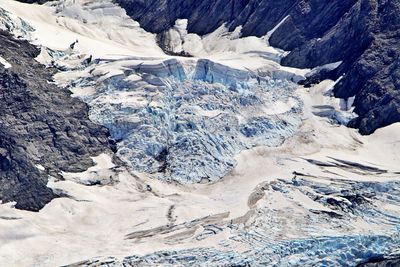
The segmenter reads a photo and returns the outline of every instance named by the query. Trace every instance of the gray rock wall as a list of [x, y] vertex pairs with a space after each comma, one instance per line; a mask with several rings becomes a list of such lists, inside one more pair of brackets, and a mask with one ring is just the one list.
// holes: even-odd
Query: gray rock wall
[[[25, 41], [16, 40], [7, 33], [0, 31], [0, 55], [11, 64], [11, 68], [6, 69], [0, 63], [0, 199], [3, 203], [13, 201], [17, 202], [16, 207], [22, 209], [36, 211], [40, 209], [52, 199], [59, 196], [46, 186], [50, 175], [57, 177], [60, 171], [71, 172], [77, 172], [85, 170], [94, 164], [90, 157], [109, 150], [113, 147], [109, 143], [107, 129], [91, 122], [88, 118], [88, 106], [80, 100], [71, 97], [68, 90], [56, 86], [51, 83], [54, 70], [45, 67], [33, 59], [40, 53], [37, 48]], [[45, 170], [41, 170], [37, 165], [43, 166]]]

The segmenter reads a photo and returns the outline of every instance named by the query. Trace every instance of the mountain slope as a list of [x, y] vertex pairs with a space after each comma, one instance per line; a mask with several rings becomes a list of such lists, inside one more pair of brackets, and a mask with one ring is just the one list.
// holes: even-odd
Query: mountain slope
[[[28, 212], [16, 209], [9, 203], [0, 204], [0, 266], [64, 266], [76, 262], [73, 266], [146, 266], [163, 265], [186, 266], [354, 266], [382, 261], [377, 266], [398, 262], [400, 242], [400, 172], [398, 163], [400, 158], [399, 123], [378, 130], [372, 135], [364, 136], [344, 125], [356, 115], [342, 106], [351, 104], [352, 99], [339, 100], [333, 97], [332, 88], [337, 84], [341, 61], [311, 69], [291, 68], [278, 64], [288, 53], [268, 45], [269, 36], [295, 36], [281, 45], [303, 45], [320, 35], [327, 36], [342, 23], [346, 10], [335, 1], [308, 2], [326, 16], [314, 16], [307, 4], [288, 1], [236, 1], [232, 7], [223, 1], [181, 2], [182, 6], [174, 6], [174, 1], [165, 2], [172, 8], [192, 8], [206, 26], [219, 27], [219, 13], [232, 20], [232, 10], [247, 10], [239, 24], [256, 23], [251, 28], [265, 29], [257, 24], [258, 14], [269, 11], [258, 4], [273, 8], [281, 8], [265, 37], [240, 37], [239, 32], [220, 27], [204, 38], [186, 32], [186, 20], [172, 21], [174, 28], [164, 35], [177, 43], [178, 48], [190, 48], [194, 57], [182, 57], [163, 53], [157, 43], [157, 36], [144, 30], [111, 0], [60, 0], [44, 5], [30, 5], [11, 0], [1, 0], [0, 26], [18, 39], [5, 34], [1, 46], [0, 68], [2, 73], [2, 146], [2, 194], [20, 207], [25, 199], [34, 199], [26, 206], [43, 205], [56, 196], [69, 196], [54, 199], [38, 212]], [[114, 153], [108, 153], [107, 130], [88, 121], [92, 121], [109, 129], [110, 135], [118, 142]], [[293, 26], [303, 30], [291, 35], [281, 29], [291, 17]], [[340, 45], [333, 43], [337, 47], [318, 55], [317, 60], [328, 60]], [[201, 16], [210, 6], [213, 2], [213, 23]], [[332, 11], [340, 12], [330, 21], [328, 14]], [[294, 83], [306, 77], [305, 87]], [[21, 39], [28, 40], [41, 47], [32, 46]], [[356, 2], [352, 2], [345, 8], [352, 9]], [[376, 49], [377, 57], [385, 50]], [[284, 21], [286, 11], [292, 15]]]
[[297, 0], [283, 1], [264, 0], [260, 1], [250, 0], [243, 1], [229, 0], [190, 1], [178, 0], [149, 1], [135, 0], [116, 0], [135, 20], [139, 21], [142, 27], [148, 31], [161, 33], [172, 27], [177, 19], [188, 19], [188, 31], [202, 35], [210, 33], [226, 22], [231, 31], [242, 25], [242, 36], [262, 36], [274, 29], [269, 41], [272, 46], [291, 51], [282, 61], [283, 65], [301, 68], [311, 68], [330, 63], [341, 61], [343, 63], [335, 71], [316, 77], [311, 77], [305, 84], [314, 83], [325, 78], [342, 79], [335, 87], [334, 92], [336, 97], [347, 99], [355, 96], [354, 107], [359, 117], [351, 122], [350, 126], [358, 128], [362, 134], [370, 134], [378, 128], [400, 121], [399, 73], [400, 21], [400, 3], [395, 0], [369, 0], [333, 1], [325, 0], [301, 1]]
[[88, 120], [88, 106], [77, 99], [70, 96], [70, 92], [51, 83], [55, 69], [46, 68], [35, 60], [40, 51], [34, 46], [25, 41], [14, 39], [10, 34], [0, 31], [0, 38], [1, 49], [0, 55], [11, 65], [7, 68], [0, 63], [0, 114], [1, 118], [0, 127], [0, 199], [4, 202], [16, 201], [16, 208], [37, 211], [54, 198], [61, 195], [46, 187], [49, 175], [60, 177], [59, 173], [63, 171], [76, 172], [83, 171], [94, 164], [90, 157], [111, 149], [108, 143], [108, 132], [106, 128], [96, 125]]

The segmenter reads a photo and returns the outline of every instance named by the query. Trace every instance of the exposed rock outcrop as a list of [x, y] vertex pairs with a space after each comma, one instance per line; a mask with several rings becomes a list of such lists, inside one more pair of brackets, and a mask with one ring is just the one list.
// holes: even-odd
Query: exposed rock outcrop
[[77, 172], [85, 170], [94, 164], [90, 157], [111, 149], [108, 139], [108, 133], [107, 129], [90, 122], [88, 118], [88, 106], [78, 99], [71, 97], [69, 91], [52, 84], [52, 76], [55, 71], [40, 64], [34, 59], [40, 52], [36, 47], [25, 41], [17, 40], [7, 33], [0, 31], [0, 55], [12, 66], [6, 69], [0, 63], [0, 200], [4, 202], [16, 201], [16, 208], [37, 211], [50, 201], [57, 196], [47, 185], [49, 175], [57, 177], [60, 171]]
[[358, 265], [357, 267], [393, 267], [400, 266], [400, 258], [386, 259], [382, 257], [381, 259], [374, 259], [369, 262]]
[[50, 1], [54, 1], [52, 0], [17, 0], [17, 1], [25, 3], [35, 3], [42, 4]]

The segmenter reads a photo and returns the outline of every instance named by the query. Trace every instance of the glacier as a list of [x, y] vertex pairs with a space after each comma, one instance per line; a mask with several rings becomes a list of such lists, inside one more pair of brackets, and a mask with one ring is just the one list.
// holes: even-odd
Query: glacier
[[[70, 88], [79, 87], [81, 91], [92, 91], [92, 94], [78, 96], [91, 106], [90, 116], [92, 120], [109, 128], [112, 136], [118, 143], [118, 156], [129, 164], [134, 170], [149, 173], [162, 180], [184, 183], [192, 183], [206, 181], [217, 181], [233, 169], [236, 163], [233, 157], [242, 150], [258, 146], [278, 146], [294, 133], [300, 124], [301, 101], [294, 93], [295, 85], [289, 81], [259, 76], [251, 72], [235, 69], [207, 60], [200, 60], [186, 69], [177, 59], [171, 59], [160, 63], [135, 63], [127, 61], [124, 66], [123, 74], [109, 75], [105, 78], [97, 76], [96, 72], [91, 75], [73, 81]], [[100, 60], [87, 67], [89, 73], [101, 68], [108, 69], [115, 63]]]
[[5, 0], [0, 6], [0, 27], [40, 46], [42, 51], [36, 60], [59, 71], [50, 82], [70, 89], [73, 97], [78, 97], [88, 104], [91, 120], [108, 128], [117, 146], [116, 154], [94, 157], [95, 166], [82, 173], [61, 173], [62, 179], [51, 177], [48, 187], [66, 196], [53, 201], [36, 214], [15, 210], [10, 202], [0, 205], [0, 263], [5, 265], [38, 266], [212, 266], [354, 266], [373, 260], [400, 258], [400, 201], [398, 124], [382, 129], [372, 136], [363, 136], [345, 126], [354, 116], [348, 102], [333, 97], [332, 88], [337, 81], [324, 81], [308, 89], [296, 83], [321, 70], [337, 68], [339, 61], [312, 69], [293, 69], [278, 65], [284, 53], [269, 46], [267, 37], [240, 37], [240, 27], [231, 33], [224, 25], [205, 37], [186, 33], [186, 21], [178, 21], [167, 37], [173, 53], [189, 52], [194, 57], [167, 55], [157, 46], [157, 37], [145, 31], [119, 7], [107, 0], [54, 1], [43, 6], [29, 6], [33, 11], [28, 15], [24, 5]]
[[232, 251], [228, 252], [220, 251], [209, 249], [199, 249], [175, 251], [164, 251], [144, 256], [133, 256], [127, 257], [120, 261], [114, 258], [102, 259], [96, 259], [82, 263], [82, 266], [152, 266], [156, 265], [169, 266], [298, 266], [302, 265], [311, 266], [325, 266], [329, 267], [340, 266], [354, 266], [358, 263], [363, 263], [363, 259], [382, 259], [384, 255], [400, 245], [398, 233], [394, 237], [386, 236], [357, 236], [335, 237], [324, 237], [302, 240], [297, 240], [275, 243], [268, 243], [264, 242], [263, 247], [247, 253], [239, 254]]

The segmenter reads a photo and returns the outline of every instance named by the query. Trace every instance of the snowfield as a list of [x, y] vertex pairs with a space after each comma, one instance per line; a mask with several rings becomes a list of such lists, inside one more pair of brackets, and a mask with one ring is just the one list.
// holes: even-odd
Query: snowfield
[[268, 46], [268, 36], [240, 38], [240, 28], [230, 33], [222, 26], [212, 34], [202, 37], [186, 32], [187, 21], [181, 20], [167, 33], [171, 51], [191, 53], [194, 57], [167, 56], [156, 43], [156, 36], [145, 31], [110, 0], [61, 0], [41, 6], [23, 4], [10, 0], [2, 0], [0, 4], [0, 29], [7, 28], [17, 37], [26, 39], [41, 47], [42, 51], [37, 60], [46, 65], [56, 67], [61, 71], [53, 77], [57, 84], [67, 87], [90, 106], [90, 119], [107, 127], [118, 144], [117, 156], [103, 154], [93, 159], [97, 165], [82, 173], [63, 173], [64, 180], [51, 179], [48, 186], [69, 196], [54, 200], [38, 213], [16, 210], [11, 202], [0, 205], [0, 266], [57, 266], [78, 263], [83, 266], [96, 266], [101, 263], [111, 266], [220, 266], [224, 264], [295, 266], [353, 266], [375, 257], [400, 254], [400, 124], [394, 124], [365, 137], [344, 125], [355, 115], [351, 111], [351, 99], [333, 99], [331, 90], [336, 81], [326, 80], [311, 88], [300, 87], [295, 83], [313, 72], [339, 66], [337, 62], [311, 70], [282, 67], [278, 64], [285, 52]]

